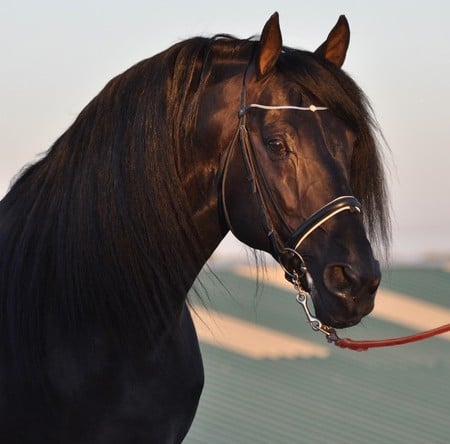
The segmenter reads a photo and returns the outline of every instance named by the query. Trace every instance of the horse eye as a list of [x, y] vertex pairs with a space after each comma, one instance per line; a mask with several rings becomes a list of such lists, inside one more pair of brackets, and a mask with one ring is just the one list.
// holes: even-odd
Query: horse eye
[[275, 154], [284, 156], [288, 154], [289, 151], [285, 143], [282, 139], [271, 139], [266, 142], [266, 145], [269, 150]]

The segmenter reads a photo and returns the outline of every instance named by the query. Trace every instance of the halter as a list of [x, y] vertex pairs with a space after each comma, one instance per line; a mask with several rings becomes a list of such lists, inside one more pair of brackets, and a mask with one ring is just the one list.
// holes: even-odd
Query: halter
[[[291, 110], [307, 112], [327, 111], [327, 107], [311, 105], [307, 107], [288, 105], [266, 105], [254, 103], [245, 106], [245, 94], [242, 94], [242, 100], [241, 107], [238, 112], [239, 122], [238, 131], [232, 142], [234, 146], [238, 134], [244, 164], [247, 172], [248, 180], [252, 187], [252, 191], [256, 198], [261, 215], [262, 226], [271, 244], [273, 250], [286, 274], [288, 280], [300, 279], [303, 288], [309, 290], [312, 281], [309, 275], [304, 261], [298, 250], [301, 245], [314, 231], [331, 218], [344, 211], [361, 212], [361, 203], [353, 196], [341, 196], [334, 199], [320, 208], [309, 217], [297, 228], [292, 232], [284, 245], [279, 235], [275, 228], [271, 218], [265, 196], [269, 198], [271, 207], [274, 209], [283, 225], [288, 228], [266, 182], [264, 174], [260, 167], [255, 150], [250, 138], [246, 120], [247, 113], [250, 109], [273, 110]], [[231, 146], [227, 158], [222, 184], [222, 200], [225, 216], [228, 226], [232, 231], [232, 224], [226, 207], [225, 192], [225, 181], [232, 148]]]
[[238, 112], [239, 126], [229, 145], [222, 170], [221, 187], [221, 193], [222, 207], [228, 228], [233, 232], [231, 221], [226, 203], [225, 186], [229, 166], [236, 143], [239, 137], [243, 161], [247, 172], [249, 182], [258, 204], [261, 215], [262, 225], [281, 266], [285, 272], [286, 279], [292, 283], [297, 292], [296, 299], [303, 309], [312, 329], [323, 333], [328, 341], [342, 348], [347, 348], [357, 351], [368, 350], [369, 348], [399, 345], [424, 339], [450, 331], [450, 323], [434, 329], [405, 337], [380, 340], [356, 341], [346, 338], [340, 338], [334, 329], [324, 324], [317, 318], [313, 316], [308, 306], [308, 295], [311, 299], [311, 289], [313, 282], [305, 263], [299, 251], [301, 244], [317, 229], [327, 221], [342, 212], [361, 213], [361, 203], [353, 196], [340, 196], [327, 203], [309, 217], [296, 229], [292, 232], [284, 246], [274, 226], [267, 205], [265, 196], [269, 197], [271, 204], [283, 224], [287, 227], [273, 198], [260, 167], [246, 124], [246, 116], [249, 109], [274, 110], [291, 110], [307, 112], [327, 111], [327, 107], [311, 105], [307, 107], [288, 105], [268, 105], [253, 103], [246, 105], [246, 73], [245, 71], [241, 96], [241, 106]]
[[305, 290], [309, 290], [312, 282], [303, 259], [298, 250], [302, 242], [324, 223], [343, 211], [361, 212], [361, 203], [353, 196], [341, 196], [334, 199], [320, 208], [308, 218], [296, 229], [292, 231], [286, 243], [284, 244], [275, 228], [271, 218], [265, 196], [269, 198], [272, 207], [287, 231], [291, 231], [290, 227], [285, 222], [267, 183], [260, 167], [256, 153], [250, 138], [246, 119], [248, 111], [252, 109], [269, 110], [291, 110], [303, 112], [309, 112], [328, 111], [327, 107], [312, 105], [307, 106], [283, 105], [268, 105], [256, 103], [246, 104], [247, 89], [246, 87], [249, 64], [244, 73], [241, 92], [240, 105], [238, 112], [239, 123], [238, 128], [229, 145], [222, 170], [221, 187], [221, 193], [222, 207], [228, 228], [233, 232], [233, 228], [226, 203], [225, 187], [228, 170], [237, 140], [239, 138], [243, 161], [247, 173], [247, 177], [258, 204], [262, 225], [274, 253], [286, 274], [286, 278], [292, 282], [296, 279]]

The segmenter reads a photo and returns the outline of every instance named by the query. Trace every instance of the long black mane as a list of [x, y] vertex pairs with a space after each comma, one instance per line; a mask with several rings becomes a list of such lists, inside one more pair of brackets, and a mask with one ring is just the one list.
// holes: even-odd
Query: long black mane
[[173, 319], [192, 283], [192, 273], [204, 259], [178, 172], [178, 154], [184, 146], [197, 111], [191, 106], [198, 94], [204, 55], [210, 44], [210, 39], [193, 39], [177, 45], [154, 57], [141, 62], [115, 78], [87, 105], [70, 128], [57, 140], [44, 158], [27, 169], [17, 181], [0, 204], [0, 248], [1, 254], [0, 283], [2, 332], [22, 354], [30, 344], [38, 344], [47, 316], [58, 316], [69, 326], [94, 318], [118, 337], [134, 340], [136, 335], [150, 338]]
[[[41, 340], [48, 316], [57, 317], [68, 328], [92, 321], [97, 322], [121, 340], [132, 341], [138, 338], [151, 338], [174, 319], [192, 283], [193, 275], [206, 259], [180, 178], [180, 152], [193, 149], [190, 138], [198, 113], [199, 98], [214, 71], [214, 64], [222, 58], [229, 60], [248, 57], [255, 42], [224, 37], [190, 39], [136, 65], [112, 80], [87, 106], [72, 125], [55, 143], [43, 158], [24, 172], [0, 204], [0, 262], [1, 334], [9, 339], [11, 352], [43, 347]], [[278, 62], [279, 69], [297, 79], [300, 84], [354, 128], [359, 137], [352, 163], [352, 181], [355, 195], [362, 201], [370, 234], [387, 241], [389, 228], [382, 164], [374, 135], [373, 119], [363, 93], [347, 75], [310, 53], [285, 48]]]

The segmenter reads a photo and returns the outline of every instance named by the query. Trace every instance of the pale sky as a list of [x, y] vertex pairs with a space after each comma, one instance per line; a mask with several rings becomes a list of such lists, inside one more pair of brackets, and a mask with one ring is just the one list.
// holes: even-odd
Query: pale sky
[[[183, 39], [196, 35], [210, 36], [217, 33], [228, 33], [243, 38], [260, 33], [265, 22], [274, 11], [278, 11], [285, 45], [314, 51], [322, 42], [341, 13], [346, 15], [351, 27], [351, 43], [344, 68], [358, 83], [369, 97], [391, 151], [386, 158], [390, 173], [390, 185], [394, 222], [393, 260], [419, 260], [429, 252], [450, 253], [450, 2], [444, 0], [414, 1], [286, 1], [241, 1], [212, 2], [190, 0], [159, 2], [146, 1], [82, 0], [67, 2], [45, 0], [16, 2], [0, 0], [0, 196], [6, 192], [10, 181], [23, 165], [33, 161], [67, 128], [90, 99], [114, 76], [140, 60], [149, 57]], [[235, 251], [237, 242], [227, 239], [220, 251]]]

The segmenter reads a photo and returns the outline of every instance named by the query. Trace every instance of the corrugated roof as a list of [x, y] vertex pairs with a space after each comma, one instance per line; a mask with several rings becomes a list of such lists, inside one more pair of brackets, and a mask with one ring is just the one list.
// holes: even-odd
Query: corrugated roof
[[[450, 443], [450, 345], [448, 340], [432, 339], [425, 342], [394, 348], [380, 349], [357, 353], [330, 346], [330, 354], [327, 358], [256, 359], [206, 343], [201, 343], [205, 367], [206, 383], [197, 415], [185, 443], [194, 444], [325, 443], [399, 443]], [[216, 275], [224, 285], [218, 284], [217, 279], [203, 273], [202, 281], [208, 292], [207, 306], [226, 315], [323, 345], [325, 339], [311, 331], [295, 301], [295, 294], [263, 283], [255, 298], [255, 282], [238, 276], [231, 272], [220, 272]], [[388, 274], [387, 285], [396, 291], [407, 291], [409, 295], [422, 297], [447, 308], [450, 291], [450, 273], [434, 270], [416, 270], [412, 273], [394, 269]], [[391, 322], [369, 317], [362, 325], [346, 331], [343, 336], [360, 337], [386, 337], [409, 334], [412, 330]], [[418, 275], [416, 287], [412, 283]]]

